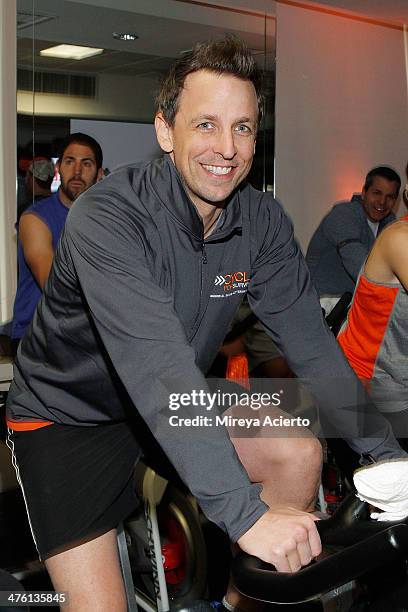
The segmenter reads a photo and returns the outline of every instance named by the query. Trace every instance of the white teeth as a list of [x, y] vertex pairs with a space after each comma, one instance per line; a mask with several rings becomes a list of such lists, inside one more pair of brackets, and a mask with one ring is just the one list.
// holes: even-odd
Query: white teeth
[[204, 165], [203, 163], [203, 167], [208, 171], [214, 174], [220, 175], [224, 175], [229, 173], [232, 169], [232, 167], [224, 167], [220, 166]]

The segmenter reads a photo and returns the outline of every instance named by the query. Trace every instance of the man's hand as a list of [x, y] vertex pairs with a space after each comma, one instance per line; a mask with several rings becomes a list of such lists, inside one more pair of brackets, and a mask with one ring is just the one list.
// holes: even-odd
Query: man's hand
[[241, 549], [247, 553], [256, 556], [262, 560], [275, 566], [278, 571], [285, 572], [296, 572], [303, 566], [307, 565], [320, 554], [321, 550], [320, 538], [315, 525], [317, 518], [312, 515], [290, 507], [282, 506], [274, 506], [263, 515], [237, 542]]

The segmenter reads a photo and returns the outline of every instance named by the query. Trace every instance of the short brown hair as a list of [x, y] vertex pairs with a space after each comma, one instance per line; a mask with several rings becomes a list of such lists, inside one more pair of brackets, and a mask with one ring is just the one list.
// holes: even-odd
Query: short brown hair
[[396, 193], [398, 195], [401, 185], [401, 179], [397, 172], [391, 168], [387, 166], [380, 166], [374, 168], [370, 170], [366, 177], [364, 186], [364, 190], [368, 190], [372, 185], [374, 181], [374, 178], [378, 176], [385, 179], [390, 182], [394, 182], [397, 184]]
[[241, 40], [228, 35], [225, 39], [196, 44], [192, 50], [187, 52], [173, 64], [162, 83], [160, 91], [156, 99], [157, 112], [161, 112], [168, 125], [173, 126], [178, 109], [179, 98], [187, 76], [192, 73], [201, 70], [207, 70], [219, 74], [228, 74], [253, 83], [256, 92], [258, 103], [258, 121], [262, 118], [264, 100], [261, 85], [261, 75], [254, 58], [245, 43]]
[[101, 169], [103, 162], [103, 155], [101, 147], [97, 141], [94, 138], [87, 134], [79, 132], [68, 135], [63, 141], [60, 146], [59, 161], [61, 162], [67, 148], [72, 144], [79, 144], [85, 146], [89, 148], [93, 151], [97, 170]]

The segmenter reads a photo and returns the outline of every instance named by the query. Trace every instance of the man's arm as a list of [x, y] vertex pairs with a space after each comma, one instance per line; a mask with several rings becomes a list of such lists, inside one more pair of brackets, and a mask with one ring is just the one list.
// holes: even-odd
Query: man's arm
[[259, 218], [257, 227], [258, 243], [262, 245], [254, 263], [254, 270], [249, 289], [250, 306], [287, 359], [290, 367], [298, 377], [302, 379], [318, 401], [321, 414], [350, 445], [359, 454], [371, 454], [377, 459], [404, 456], [404, 453], [396, 441], [389, 424], [370, 401], [346, 360], [337, 342], [325, 323], [317, 296], [311, 284], [309, 274], [301, 252], [293, 237], [293, 228], [280, 206], [268, 196], [263, 196], [268, 199], [263, 208], [263, 217]]
[[341, 205], [334, 207], [323, 221], [323, 233], [336, 250], [346, 271], [352, 279], [356, 282], [360, 270], [369, 252], [369, 247], [364, 244], [361, 240], [362, 230], [361, 221], [359, 217], [353, 213], [353, 210]]
[[54, 253], [52, 242], [52, 234], [45, 222], [40, 219], [37, 215], [30, 213], [22, 214], [19, 224], [19, 239], [22, 245], [25, 260], [40, 288], [42, 291], [49, 275], [53, 261]]

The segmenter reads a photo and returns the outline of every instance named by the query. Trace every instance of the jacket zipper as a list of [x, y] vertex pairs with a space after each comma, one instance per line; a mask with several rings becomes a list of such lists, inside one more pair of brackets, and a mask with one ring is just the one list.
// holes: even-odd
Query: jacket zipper
[[197, 317], [193, 327], [195, 327], [196, 322], [201, 319], [201, 315], [202, 303], [203, 294], [204, 276], [203, 265], [205, 265], [208, 263], [207, 256], [205, 248], [205, 242], [203, 241], [201, 247], [202, 245], [202, 264], [200, 268], [201, 275], [200, 290], [200, 294], [199, 307]]
[[200, 320], [201, 322], [201, 314], [203, 298], [203, 290], [204, 280], [203, 265], [206, 265], [208, 263], [207, 256], [205, 248], [205, 242], [201, 242], [201, 255], [200, 278], [200, 292], [199, 303], [197, 313], [193, 324], [191, 333], [189, 339], [190, 342], [197, 332], [199, 325]]

